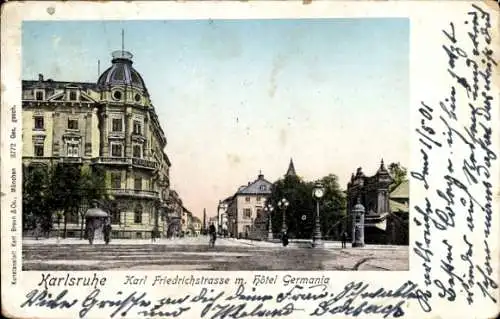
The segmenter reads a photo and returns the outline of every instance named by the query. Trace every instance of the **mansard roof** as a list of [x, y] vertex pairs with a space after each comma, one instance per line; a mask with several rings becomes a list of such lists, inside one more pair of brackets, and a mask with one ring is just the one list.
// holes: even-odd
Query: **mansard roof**
[[257, 179], [246, 186], [241, 188], [237, 191], [236, 195], [267, 195], [271, 194], [272, 190], [272, 183], [266, 180], [262, 174], [259, 174], [258, 178]]
[[97, 90], [97, 86], [96, 83], [84, 82], [75, 82], [59, 81], [55, 81], [51, 79], [44, 80], [42, 76], [42, 78], [38, 80], [22, 80], [22, 90], [30, 89], [39, 88], [62, 89], [74, 87], [87, 90]]

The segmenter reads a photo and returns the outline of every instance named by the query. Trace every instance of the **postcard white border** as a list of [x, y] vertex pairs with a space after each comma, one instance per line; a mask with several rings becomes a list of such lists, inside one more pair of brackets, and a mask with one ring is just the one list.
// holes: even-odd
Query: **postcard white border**
[[[12, 2], [2, 7], [1, 104], [2, 120], [2, 156], [1, 160], [2, 186], [2, 296], [6, 312], [21, 317], [40, 317], [65, 318], [69, 314], [64, 311], [55, 312], [42, 309], [31, 312], [22, 311], [14, 300], [21, 300], [34, 283], [39, 281], [41, 272], [21, 272], [22, 264], [20, 220], [21, 192], [21, 60], [21, 21], [26, 20], [102, 20], [136, 19], [147, 20], [172, 19], [199, 19], [314, 18], [409, 17], [411, 25], [410, 39], [411, 121], [413, 130], [419, 126], [417, 110], [421, 100], [439, 100], [449, 87], [449, 81], [443, 71], [445, 60], [440, 54], [441, 32], [452, 21], [462, 21], [472, 2], [459, 1], [422, 2], [418, 1], [378, 2], [350, 1], [313, 1], [309, 3], [268, 1], [242, 2], [109, 2], [98, 3], [78, 2]], [[421, 261], [414, 254], [410, 254], [410, 272], [327, 272], [331, 280], [330, 286], [340, 288], [351, 280], [368, 282], [374, 286], [395, 286], [409, 279], [422, 284], [422, 279], [419, 274]], [[459, 316], [471, 310], [463, 299], [452, 304], [437, 298], [433, 303], [433, 313], [423, 314], [417, 302], [412, 302], [406, 305], [405, 311], [408, 316], [418, 318], [440, 316], [444, 318]], [[125, 274], [99, 272], [108, 277], [108, 291], [131, 290], [123, 285]], [[475, 305], [476, 315], [493, 316], [500, 309], [498, 305], [479, 299]], [[498, 244], [499, 224], [499, 186], [497, 182], [493, 189], [495, 212], [492, 233]], [[18, 285], [11, 285], [11, 247], [14, 237], [17, 244]], [[412, 158], [410, 170], [421, 166], [415, 132], [411, 130]], [[18, 230], [13, 237], [10, 231], [10, 207], [15, 200], [18, 211]], [[499, 106], [497, 97], [492, 113], [494, 120], [492, 124], [494, 131], [498, 132]], [[498, 283], [498, 262], [500, 258], [498, 247], [493, 247], [493, 261], [495, 277]], [[424, 193], [420, 188], [411, 186], [411, 201], [423, 199]], [[12, 167], [17, 170], [17, 190], [14, 194], [10, 192]], [[224, 275], [245, 277], [248, 281], [253, 278], [251, 272], [225, 272]], [[498, 14], [494, 0], [480, 5]], [[10, 109], [14, 105], [19, 122], [12, 123]], [[265, 286], [267, 292], [282, 291], [283, 286]], [[498, 73], [493, 80], [493, 92], [498, 97]], [[416, 226], [412, 224], [410, 232], [410, 245], [415, 240]], [[81, 288], [74, 292], [75, 296], [85, 296], [90, 290]], [[15, 160], [9, 157], [11, 143], [16, 143]], [[499, 136], [494, 136], [493, 141], [496, 151], [500, 150]], [[497, 160], [491, 174], [500, 178]], [[175, 292], [192, 293], [194, 288], [186, 287]], [[88, 318], [102, 317], [103, 312], [94, 311]], [[493, 35], [497, 42], [495, 53], [498, 61], [498, 33]], [[309, 272], [309, 276], [322, 276], [325, 272]], [[8, 138], [14, 128], [18, 136], [14, 139]], [[138, 275], [147, 273], [153, 275], [161, 272], [133, 272]], [[198, 275], [219, 273], [198, 271]], [[493, 26], [498, 26], [498, 19], [493, 17]], [[150, 293], [159, 297], [161, 292], [156, 290]], [[472, 240], [479, 243], [482, 239], [478, 237]], [[271, 272], [280, 275], [291, 272]], [[190, 272], [176, 272], [176, 274], [190, 274]], [[305, 303], [298, 302], [298, 306], [305, 307]], [[228, 290], [235, 289], [233, 284]]]

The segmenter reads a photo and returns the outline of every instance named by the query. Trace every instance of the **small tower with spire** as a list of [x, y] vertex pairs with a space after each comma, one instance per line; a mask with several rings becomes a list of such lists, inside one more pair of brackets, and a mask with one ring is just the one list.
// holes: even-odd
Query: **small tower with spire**
[[294, 166], [293, 160], [291, 157], [290, 161], [287, 172], [286, 171], [285, 177], [289, 176], [293, 176], [295, 177], [297, 176]]

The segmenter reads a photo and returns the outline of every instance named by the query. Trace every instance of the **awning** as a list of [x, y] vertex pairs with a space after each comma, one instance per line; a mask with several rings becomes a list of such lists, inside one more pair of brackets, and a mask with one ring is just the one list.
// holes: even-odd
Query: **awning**
[[384, 231], [387, 229], [387, 223], [386, 221], [389, 214], [387, 213], [383, 213], [377, 217], [373, 218], [368, 217], [367, 219], [365, 216], [365, 227], [374, 227]]

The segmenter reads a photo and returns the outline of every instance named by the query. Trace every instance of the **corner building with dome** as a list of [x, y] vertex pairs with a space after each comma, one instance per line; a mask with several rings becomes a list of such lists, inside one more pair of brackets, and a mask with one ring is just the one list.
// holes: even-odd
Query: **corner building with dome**
[[[168, 227], [169, 173], [171, 164], [165, 151], [167, 140], [159, 121], [144, 81], [138, 71], [133, 68], [132, 54], [126, 51], [114, 51], [112, 55], [111, 66], [100, 75], [96, 83], [68, 82], [46, 79], [40, 74], [37, 80], [22, 80], [23, 133], [23, 165], [28, 168], [34, 165], [51, 165], [58, 163], [78, 164], [104, 167], [105, 175], [105, 191], [117, 206], [111, 217], [112, 229], [112, 238], [123, 238], [140, 239], [149, 238], [155, 225], [163, 235]], [[82, 217], [80, 213], [67, 216], [67, 237], [80, 237]]]

